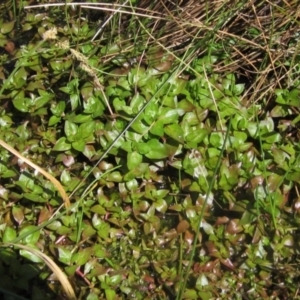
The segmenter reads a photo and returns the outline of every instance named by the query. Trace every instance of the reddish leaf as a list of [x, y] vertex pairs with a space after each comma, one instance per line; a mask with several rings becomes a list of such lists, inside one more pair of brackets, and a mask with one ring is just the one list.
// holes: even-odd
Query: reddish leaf
[[14, 206], [12, 209], [12, 213], [14, 220], [19, 224], [17, 225], [21, 225], [21, 223], [22, 223], [24, 219], [24, 215], [23, 211], [20, 207]]
[[190, 226], [190, 224], [185, 220], [181, 220], [179, 224], [178, 223], [176, 230], [177, 228], [177, 231], [179, 234], [185, 232]]
[[48, 219], [52, 216], [51, 215], [50, 211], [46, 208], [42, 208], [39, 215], [38, 221], [38, 225], [44, 222], [45, 221], [50, 220]]

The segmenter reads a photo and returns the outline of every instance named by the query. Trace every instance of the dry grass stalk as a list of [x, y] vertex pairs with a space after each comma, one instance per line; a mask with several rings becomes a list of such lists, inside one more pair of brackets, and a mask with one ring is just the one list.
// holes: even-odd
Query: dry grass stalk
[[[294, 81], [292, 77], [293, 65], [290, 69], [284, 66], [287, 58], [296, 56], [299, 43], [300, 10], [298, 8], [298, 1], [292, 0], [264, 1], [216, 0], [212, 1], [202, 0], [161, 0], [157, 1], [147, 0], [141, 0], [136, 7], [129, 6], [128, 1], [113, 3], [70, 3], [66, 5], [79, 5], [83, 8], [88, 8], [94, 10], [99, 9], [107, 14], [111, 14], [110, 18], [118, 18], [115, 24], [119, 23], [121, 27], [114, 31], [111, 27], [113, 22], [107, 22], [102, 36], [111, 38], [111, 32], [115, 32], [122, 37], [120, 44], [123, 53], [130, 57], [130, 51], [136, 55], [136, 48], [135, 41], [144, 41], [144, 48], [147, 49], [159, 46], [169, 52], [177, 60], [193, 43], [197, 49], [187, 60], [191, 61], [194, 57], [199, 57], [216, 45], [214, 55], [225, 58], [218, 61], [214, 66], [215, 71], [224, 74], [231, 72], [235, 72], [248, 79], [248, 92], [249, 102], [258, 101], [266, 96], [265, 92]], [[146, 30], [140, 27], [128, 31], [131, 20], [137, 21], [139, 25], [147, 19]], [[65, 5], [65, 3], [41, 5], [35, 7]], [[102, 56], [103, 63], [109, 60], [109, 56]]]
[[59, 192], [63, 200], [66, 207], [67, 208], [69, 208], [71, 204], [68, 196], [59, 181], [50, 174], [43, 169], [41, 168], [25, 157], [12, 147], [2, 140], [0, 138], [0, 145], [11, 153], [16, 156], [34, 169], [38, 172], [45, 176], [48, 180], [50, 180]]
[[70, 50], [72, 54], [77, 60], [81, 62], [80, 64], [80, 68], [93, 78], [93, 82], [96, 88], [100, 89], [104, 98], [105, 101], [108, 109], [112, 117], [114, 114], [108, 100], [103, 89], [103, 87], [100, 82], [96, 72], [95, 72], [93, 68], [89, 65], [88, 58], [78, 51], [74, 49], [70, 49]]
[[20, 244], [6, 243], [1, 245], [3, 246], [1, 247], [10, 247], [12, 246], [29, 252], [37, 257], [45, 263], [51, 270], [56, 276], [60, 282], [63, 289], [68, 300], [76, 300], [76, 296], [74, 291], [69, 281], [66, 276], [57, 265], [50, 257], [38, 250], [30, 246]]

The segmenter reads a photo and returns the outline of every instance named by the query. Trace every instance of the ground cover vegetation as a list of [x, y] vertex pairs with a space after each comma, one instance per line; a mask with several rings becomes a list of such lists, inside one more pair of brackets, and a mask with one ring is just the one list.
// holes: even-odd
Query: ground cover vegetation
[[0, 3], [0, 293], [2, 299], [218, 299], [299, 299], [299, 215], [300, 149], [299, 145], [300, 71], [299, 61], [300, 21], [299, 1], [216, 1], [161, 1], [140, 0], [72, 3], [6, 0]]

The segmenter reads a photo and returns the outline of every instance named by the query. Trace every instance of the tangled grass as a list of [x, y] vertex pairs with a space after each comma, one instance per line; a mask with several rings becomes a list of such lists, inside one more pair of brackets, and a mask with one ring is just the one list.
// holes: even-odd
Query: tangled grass
[[[66, 297], [82, 299], [178, 299], [297, 299], [299, 271], [298, 219], [299, 203], [299, 75], [299, 13], [297, 1], [154, 1], [127, 1], [112, 3], [30, 3], [23, 11], [22, 2], [8, 1], [1, 6], [1, 46], [3, 51], [0, 75], [3, 82], [0, 92], [1, 119], [0, 145], [9, 152], [2, 151], [0, 168], [1, 180], [0, 192], [1, 232], [0, 271], [4, 284], [12, 279], [4, 271], [7, 267], [14, 278], [22, 278], [28, 267], [22, 259], [27, 259], [39, 265], [40, 278], [55, 280], [54, 271], [64, 285], [66, 278], [75, 278], [74, 289], [67, 282], [65, 291], [53, 287]], [[27, 284], [36, 273], [32, 272], [26, 279], [7, 286], [7, 290], [30, 293], [35, 284]], [[31, 37], [18, 43], [18, 26]], [[32, 175], [25, 163], [39, 171]], [[52, 271], [43, 269], [42, 260]], [[49, 173], [36, 166], [45, 165]], [[12, 158], [12, 154], [19, 158], [18, 163]]]

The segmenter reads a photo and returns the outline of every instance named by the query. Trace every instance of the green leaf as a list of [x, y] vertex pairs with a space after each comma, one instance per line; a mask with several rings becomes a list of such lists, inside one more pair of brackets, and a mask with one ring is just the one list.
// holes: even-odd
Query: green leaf
[[245, 86], [244, 84], [237, 84], [235, 85], [234, 85], [233, 89], [233, 93], [236, 97], [237, 96], [241, 95], [244, 90]]
[[77, 108], [80, 102], [80, 98], [78, 94], [71, 94], [70, 97], [70, 99], [72, 110], [73, 111]]
[[183, 295], [183, 298], [186, 299], [198, 299], [198, 295], [196, 291], [191, 289], [186, 289]]
[[62, 247], [58, 247], [58, 260], [63, 263], [67, 265], [70, 265], [72, 256], [72, 252], [68, 249]]
[[78, 131], [78, 126], [75, 124], [67, 120], [65, 122], [64, 130], [67, 137], [71, 137], [75, 135]]
[[113, 101], [113, 106], [116, 111], [122, 111], [124, 106], [126, 105], [126, 104], [125, 100], [122, 100], [118, 98], [114, 98]]
[[209, 300], [213, 299], [213, 294], [210, 292], [201, 291], [199, 292], [199, 296], [200, 298], [198, 299], [205, 300]]
[[23, 194], [24, 198], [26, 198], [26, 199], [34, 202], [43, 203], [48, 201], [49, 200], [42, 197], [38, 193], [34, 193], [34, 191], [33, 191], [29, 193], [28, 192]]
[[91, 159], [96, 153], [96, 152], [95, 148], [91, 145], [85, 145], [85, 147], [83, 151], [83, 153], [87, 158]]
[[290, 156], [286, 153], [287, 152], [280, 149], [274, 146], [271, 149], [274, 160], [276, 164], [285, 170], [289, 169], [288, 168], [288, 164], [286, 163], [290, 160]]
[[96, 213], [100, 215], [105, 215], [107, 212], [101, 205], [97, 204], [98, 205], [93, 205], [95, 206], [91, 207], [90, 211]]
[[99, 237], [105, 239], [109, 236], [110, 228], [109, 224], [102, 223], [97, 229], [97, 233]]
[[298, 172], [289, 172], [291, 173], [287, 173], [286, 178], [289, 180], [294, 181], [298, 183], [300, 183], [300, 173]]
[[75, 265], [71, 265], [73, 266], [68, 266], [64, 268], [65, 271], [67, 275], [72, 276], [74, 276], [77, 268], [79, 267]]
[[59, 88], [59, 90], [63, 91], [65, 93], [70, 94], [71, 90], [69, 86], [67, 86]]
[[5, 166], [0, 163], [0, 174], [2, 178], [10, 178], [16, 176], [17, 174], [14, 170], [10, 170], [5, 167]]
[[132, 112], [136, 114], [140, 111], [143, 106], [145, 102], [145, 99], [141, 94], [137, 93], [132, 97], [130, 104], [131, 109], [132, 107]]
[[136, 191], [138, 187], [138, 183], [136, 179], [134, 178], [130, 180], [131, 181], [126, 182], [126, 186], [128, 190], [132, 191]]
[[15, 21], [10, 21], [12, 22], [8, 22], [1, 25], [1, 30], [0, 30], [2, 34], [6, 34], [12, 31], [14, 27]]
[[[59, 60], [51, 60], [49, 63], [51, 67], [55, 74], [62, 73], [64, 69], [64, 64], [62, 60], [61, 59]], [[67, 87], [63, 87], [59, 89], [63, 91], [65, 91], [63, 92], [69, 93], [69, 89]]]
[[162, 199], [158, 199], [154, 204], [156, 210], [162, 213], [165, 213], [168, 208], [167, 202], [166, 201]]
[[146, 173], [149, 168], [149, 164], [145, 163], [141, 163], [141, 164], [129, 172], [123, 177], [124, 181], [129, 181], [135, 178], [141, 177]]
[[26, 72], [24, 67], [21, 67], [14, 75], [12, 79], [12, 83], [15, 89], [19, 89], [24, 86], [25, 82], [26, 84], [27, 76], [27, 72]]
[[115, 171], [110, 173], [109, 173], [106, 178], [107, 181], [118, 182], [122, 182], [123, 178], [120, 172], [119, 171]]
[[12, 100], [13, 104], [19, 111], [24, 112], [28, 112], [30, 108], [30, 99], [26, 98], [20, 99], [22, 98], [17, 98]]
[[178, 120], [179, 115], [181, 115], [185, 112], [183, 110], [179, 109], [172, 109], [165, 107], [160, 109], [159, 108], [158, 116], [159, 114], [159, 119], [163, 124], [167, 124], [174, 123]]
[[188, 142], [197, 143], [195, 144], [202, 142], [207, 135], [208, 137], [209, 131], [206, 129], [203, 128], [193, 131], [186, 135], [185, 140]]
[[270, 175], [267, 179], [267, 184], [269, 192], [276, 192], [278, 188], [279, 188], [282, 183], [283, 180], [282, 177], [277, 174], [273, 173], [274, 174], [270, 174]]
[[91, 121], [92, 117], [91, 119], [91, 115], [81, 114], [74, 116], [73, 114], [72, 121], [75, 123], [85, 123]]
[[300, 114], [292, 121], [292, 125], [296, 125], [300, 120]]
[[58, 123], [58, 121], [59, 123], [61, 119], [62, 118], [54, 115], [50, 117], [48, 124], [50, 126], [52, 126]]
[[74, 254], [71, 260], [73, 264], [74, 262], [77, 266], [81, 266], [83, 265], [90, 259], [93, 254], [93, 248], [91, 247], [87, 247], [89, 248], [80, 249], [80, 251]]
[[277, 103], [286, 105], [299, 107], [300, 105], [300, 90], [298, 89], [294, 89], [289, 92], [286, 90], [276, 90], [275, 92], [277, 96], [276, 101]]
[[145, 134], [148, 130], [148, 126], [145, 125], [141, 119], [140, 117], [139, 119], [134, 122], [131, 127], [138, 133], [141, 134]]
[[106, 250], [105, 251], [105, 247], [99, 244], [95, 244], [94, 249], [94, 254], [97, 258], [101, 258], [102, 259], [108, 256], [108, 254]]
[[152, 101], [151, 101], [146, 108], [144, 112], [144, 120], [148, 123], [146, 124], [151, 125], [154, 121], [157, 115], [158, 111], [158, 105]]
[[89, 140], [93, 139], [93, 134], [95, 127], [95, 122], [93, 121], [89, 121], [91, 122], [86, 122], [80, 125], [78, 131], [80, 135], [83, 139], [89, 139]]
[[150, 149], [148, 153], [144, 154], [147, 155], [145, 156], [151, 159], [162, 159], [168, 157], [168, 152], [165, 145], [159, 142], [159, 141], [155, 139], [152, 139], [148, 141], [147, 144], [149, 148]]
[[88, 114], [92, 114], [93, 118], [99, 117], [103, 115], [104, 107], [104, 106], [101, 101], [97, 98], [93, 96], [91, 97], [90, 97], [85, 101], [83, 103], [84, 109], [84, 113]]
[[92, 292], [90, 292], [86, 299], [87, 300], [98, 300], [99, 298], [97, 294], [98, 293]]
[[12, 210], [12, 214], [14, 219], [19, 225], [23, 222], [24, 218], [25, 218], [24, 213], [22, 208], [17, 206], [13, 206]]
[[31, 244], [33, 245], [37, 243], [40, 237], [40, 231], [35, 229], [37, 229], [37, 226], [32, 225], [28, 225], [28, 226], [22, 229], [19, 233], [20, 236], [26, 234], [26, 237], [22, 240], [27, 244]]
[[194, 104], [188, 100], [186, 99], [181, 100], [178, 104], [178, 108], [179, 108], [185, 111], [186, 112], [192, 112], [195, 108]]
[[68, 227], [64, 226], [59, 226], [61, 227], [57, 228], [56, 233], [59, 235], [70, 235], [71, 232], [72, 234], [72, 229]]
[[222, 148], [224, 140], [224, 137], [222, 133], [218, 132], [213, 132], [210, 136], [210, 142], [213, 147], [218, 148]]
[[129, 170], [131, 170], [137, 167], [141, 164], [142, 160], [142, 155], [135, 151], [134, 152], [128, 153], [127, 156], [127, 166]]
[[146, 143], [138, 143], [136, 147], [136, 148], [140, 154], [145, 154], [149, 152], [150, 150], [150, 146]]
[[41, 92], [43, 90], [40, 90], [40, 91], [41, 96], [36, 98], [34, 101], [35, 110], [36, 110], [42, 107], [54, 97], [54, 94], [44, 93], [46, 92]]
[[200, 106], [205, 109], [207, 109], [213, 106], [214, 104], [214, 102], [209, 92], [209, 89], [199, 89], [198, 93], [200, 100]]
[[160, 137], [162, 137], [164, 134], [164, 122], [161, 120], [159, 120], [153, 124], [150, 129], [150, 133], [151, 133]]
[[85, 148], [86, 143], [85, 142], [83, 139], [79, 139], [81, 140], [78, 140], [72, 143], [72, 147], [76, 150], [80, 152], [83, 152]]
[[72, 179], [70, 173], [65, 169], [64, 169], [61, 174], [60, 176], [60, 180], [63, 185], [68, 185]]
[[127, 78], [123, 77], [121, 77], [118, 81], [118, 86], [122, 87], [125, 90], [129, 91], [131, 90], [131, 86], [128, 81]]
[[[43, 260], [31, 252], [27, 250], [22, 250], [24, 249], [20, 250], [20, 255], [31, 261], [35, 263], [42, 263], [43, 261]], [[41, 250], [39, 249], [37, 249], [39, 248], [33, 245], [31, 245], [31, 247], [39, 251]]]
[[12, 228], [8, 226], [7, 225], [4, 231], [2, 241], [5, 243], [11, 242], [13, 240], [17, 237], [16, 231]]
[[66, 151], [71, 149], [71, 143], [67, 142], [65, 137], [61, 137], [56, 143], [53, 148], [54, 151]]
[[115, 300], [116, 298], [116, 292], [114, 290], [110, 289], [105, 289], [105, 295], [107, 300]]
[[272, 133], [268, 133], [261, 135], [261, 139], [265, 141], [270, 144], [274, 144], [280, 142], [282, 138], [282, 136], [278, 133], [274, 132]]

